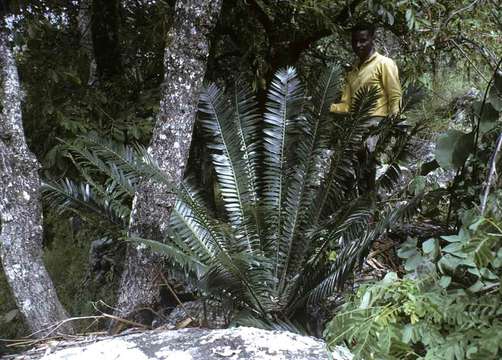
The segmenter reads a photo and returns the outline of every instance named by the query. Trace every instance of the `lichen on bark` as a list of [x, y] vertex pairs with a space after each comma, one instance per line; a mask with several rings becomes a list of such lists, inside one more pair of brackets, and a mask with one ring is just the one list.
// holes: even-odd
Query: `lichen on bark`
[[[222, 0], [177, 0], [175, 6], [174, 23], [167, 35], [164, 63], [165, 73], [159, 112], [148, 151], [175, 186], [182, 181], [190, 147], [194, 122], [197, 110], [199, 97], [206, 69], [206, 64], [209, 51], [209, 41], [208, 36], [214, 27], [220, 12]], [[117, 315], [134, 319], [134, 311], [141, 308], [149, 308], [158, 301], [158, 272], [163, 264], [161, 258], [144, 247], [130, 245], [127, 250], [125, 269], [121, 279], [117, 309]], [[145, 238], [162, 241], [166, 236], [172, 207], [175, 201], [175, 195], [171, 193], [168, 187], [145, 179], [134, 197], [129, 233]], [[144, 318], [135, 318], [140, 321], [149, 322]]]
[[[67, 318], [66, 313], [59, 301], [53, 284], [42, 260], [42, 211], [40, 201], [40, 181], [38, 173], [40, 165], [27, 146], [22, 124], [21, 95], [18, 75], [14, 57], [8, 43], [8, 34], [0, 28], [0, 195], [0, 257], [5, 274], [16, 303], [31, 330], [39, 337], [46, 335], [50, 326]], [[70, 324], [62, 324], [56, 332], [70, 333], [74, 331]]]

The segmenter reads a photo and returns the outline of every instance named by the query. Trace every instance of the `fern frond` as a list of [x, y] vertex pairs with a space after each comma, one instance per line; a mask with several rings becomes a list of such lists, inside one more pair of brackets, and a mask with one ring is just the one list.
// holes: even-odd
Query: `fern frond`
[[310, 245], [304, 234], [309, 229], [316, 226], [312, 214], [315, 207], [315, 198], [318, 187], [318, 166], [324, 151], [330, 147], [331, 119], [330, 106], [336, 98], [340, 82], [340, 69], [336, 66], [331, 66], [322, 74], [314, 86], [310, 100], [312, 106], [304, 109], [305, 115], [299, 118], [300, 128], [300, 135], [295, 145], [295, 167], [288, 177], [286, 197], [284, 199], [284, 220], [281, 225], [281, 235], [279, 239], [281, 248], [284, 253], [282, 262], [278, 265], [282, 273], [279, 288], [283, 288], [288, 280], [294, 277], [304, 261]]
[[[387, 158], [386, 163], [387, 168], [379, 177], [376, 182], [377, 188], [382, 187], [389, 191], [392, 190], [395, 185], [399, 180], [402, 174], [401, 165], [407, 160], [408, 160], [412, 152], [411, 145], [411, 139], [423, 128], [420, 124], [415, 126], [410, 130], [398, 124], [399, 118], [391, 117], [383, 120], [384, 129], [379, 131], [380, 137], [376, 146], [375, 154], [381, 152], [385, 152]], [[385, 148], [389, 148], [387, 152]], [[387, 146], [392, 143], [392, 146]]]
[[111, 140], [101, 138], [94, 134], [91, 134], [86, 137], [81, 137], [73, 144], [67, 144], [70, 151], [75, 154], [75, 158], [80, 166], [89, 172], [98, 171], [109, 177], [110, 181], [114, 181], [121, 185], [121, 187], [130, 193], [134, 193], [135, 189], [141, 178], [151, 179], [167, 186], [170, 191], [176, 192], [176, 189], [167, 175], [158, 165], [148, 150], [137, 144], [134, 146], [129, 146], [115, 142]]
[[233, 99], [235, 111], [235, 124], [243, 152], [242, 156], [246, 166], [246, 171], [248, 175], [250, 200], [255, 203], [258, 201], [258, 191], [259, 193], [257, 174], [259, 170], [259, 159], [261, 127], [261, 117], [258, 112], [258, 104], [253, 93], [251, 88], [247, 86], [238, 84], [235, 89]]
[[297, 76], [296, 71], [292, 68], [287, 68], [277, 72], [274, 79], [272, 81], [268, 96], [264, 118], [265, 124], [263, 139], [263, 157], [264, 166], [262, 179], [263, 183], [263, 203], [273, 209], [277, 209], [278, 222], [281, 216], [281, 200], [284, 195], [283, 190], [285, 186], [285, 172], [284, 166], [286, 162], [286, 134], [292, 122], [298, 115], [304, 99], [303, 89]]
[[[264, 166], [262, 178], [263, 184], [262, 200], [265, 206], [275, 210], [276, 216], [269, 223], [271, 227], [277, 229], [280, 233], [283, 213], [283, 200], [286, 195], [286, 173], [285, 165], [287, 161], [286, 153], [287, 133], [294, 119], [298, 116], [305, 98], [303, 90], [294, 68], [287, 68], [276, 73], [268, 93], [268, 100], [264, 117], [265, 125], [263, 143]], [[276, 261], [276, 276], [279, 271], [279, 260], [282, 250], [277, 240], [273, 250]], [[274, 239], [280, 238], [280, 234], [275, 234]]]
[[46, 182], [42, 184], [42, 195], [44, 200], [53, 208], [57, 209], [59, 213], [70, 211], [79, 215], [94, 223], [102, 224], [105, 222], [119, 230], [126, 226], [129, 220], [130, 209], [119, 201], [115, 201], [113, 193], [113, 186], [103, 190], [97, 197], [94, 190], [89, 184], [82, 184], [76, 183], [68, 179], [64, 179], [59, 182]]
[[331, 266], [327, 276], [308, 294], [308, 301], [312, 303], [317, 303], [321, 299], [331, 295], [338, 289], [342, 287], [347, 278], [352, 274], [354, 268], [363, 261], [364, 258], [368, 253], [373, 243], [393, 224], [402, 219], [408, 217], [410, 213], [416, 210], [418, 203], [422, 200], [423, 194], [419, 194], [407, 203], [392, 210], [370, 229], [366, 230], [361, 238], [345, 246], [338, 254]]
[[337, 141], [334, 145], [334, 151], [330, 160], [330, 167], [327, 175], [322, 184], [322, 189], [316, 203], [317, 207], [314, 218], [320, 221], [323, 213], [327, 215], [331, 214], [340, 204], [340, 202], [344, 195], [350, 193], [350, 189], [354, 187], [355, 182], [354, 165], [357, 161], [356, 155], [358, 150], [362, 145], [363, 137], [367, 134], [371, 111], [375, 107], [378, 96], [378, 90], [374, 87], [360, 89], [354, 96], [352, 107], [353, 112], [349, 114], [348, 118], [344, 118], [337, 124], [339, 128], [336, 134]]
[[224, 96], [223, 93], [216, 85], [213, 84], [203, 90], [201, 94], [199, 110], [201, 114], [200, 118], [202, 126], [209, 140], [208, 147], [211, 151], [213, 165], [218, 179], [219, 190], [220, 190], [230, 222], [235, 226], [241, 225], [244, 216], [243, 211], [245, 203], [253, 196], [249, 194], [249, 175], [246, 170], [248, 168], [245, 163], [242, 149], [245, 145], [240, 141], [241, 139], [236, 129], [234, 120], [235, 112], [230, 103]]
[[273, 275], [273, 263], [268, 259], [244, 252], [229, 254], [222, 252], [206, 273], [205, 279], [208, 290], [220, 290], [230, 293], [235, 300], [247, 304], [262, 317], [266, 317], [268, 312], [274, 310], [271, 300], [271, 289], [272, 285], [275, 281]]
[[157, 241], [135, 237], [129, 237], [128, 240], [135, 243], [147, 246], [154, 251], [163, 255], [174, 265], [179, 267], [184, 270], [195, 274], [196, 278], [200, 279], [207, 271], [207, 265], [202, 262], [196, 257], [187, 254], [176, 246], [175, 244], [164, 243]]

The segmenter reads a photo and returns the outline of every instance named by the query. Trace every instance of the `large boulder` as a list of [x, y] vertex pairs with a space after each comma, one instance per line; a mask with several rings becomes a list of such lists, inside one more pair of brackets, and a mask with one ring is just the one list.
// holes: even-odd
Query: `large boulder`
[[[172, 331], [162, 331], [156, 330], [112, 337], [93, 338], [77, 342], [62, 342], [41, 347], [13, 358], [19, 360], [37, 359], [54, 360], [101, 360], [116, 359], [147, 360], [154, 359], [177, 360], [202, 360], [223, 359], [236, 360], [240, 359], [275, 360], [299, 359], [306, 360], [318, 360], [329, 359], [325, 343], [318, 339], [281, 331], [269, 331], [246, 327], [214, 330], [194, 328]], [[333, 360], [350, 360], [352, 357], [346, 349], [340, 348], [333, 353]]]

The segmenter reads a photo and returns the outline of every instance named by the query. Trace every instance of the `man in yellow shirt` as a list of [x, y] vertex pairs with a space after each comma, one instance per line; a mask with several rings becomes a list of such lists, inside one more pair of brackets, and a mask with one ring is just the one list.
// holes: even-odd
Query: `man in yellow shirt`
[[[398, 68], [393, 60], [378, 53], [374, 48], [375, 28], [372, 24], [359, 24], [352, 28], [352, 49], [359, 58], [353, 69], [348, 74], [340, 103], [332, 104], [330, 111], [336, 113], [346, 113], [350, 111], [354, 95], [363, 87], [374, 86], [380, 91], [375, 107], [370, 114], [374, 117], [370, 120], [370, 126], [376, 126], [383, 117], [398, 114], [400, 110], [402, 93], [399, 78]], [[357, 172], [358, 188], [361, 193], [375, 190], [376, 162], [374, 152], [378, 138], [376, 134], [366, 140], [365, 147], [358, 155], [360, 166]]]
[[350, 111], [352, 99], [356, 92], [363, 87], [368, 86], [376, 86], [380, 92], [375, 108], [371, 115], [378, 117], [384, 117], [393, 114], [398, 114], [401, 102], [401, 88], [399, 79], [398, 68], [393, 60], [378, 53], [374, 47], [375, 28], [370, 24], [361, 24], [355, 26], [352, 30], [352, 48], [359, 59], [352, 71], [348, 73], [345, 86], [342, 95], [341, 102], [336, 104], [331, 104], [331, 112], [340, 113], [345, 113]]

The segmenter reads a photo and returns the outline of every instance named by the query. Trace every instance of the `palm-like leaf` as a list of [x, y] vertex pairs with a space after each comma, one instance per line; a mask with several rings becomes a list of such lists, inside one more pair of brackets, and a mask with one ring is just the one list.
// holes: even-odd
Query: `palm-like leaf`
[[308, 298], [310, 302], [317, 302], [321, 299], [331, 295], [337, 291], [351, 274], [356, 265], [360, 264], [369, 251], [373, 242], [377, 240], [390, 226], [407, 217], [417, 208], [417, 204], [421, 201], [423, 194], [419, 194], [409, 202], [390, 211], [376, 224], [370, 229], [366, 231], [359, 241], [353, 241], [342, 249], [329, 269], [327, 276], [323, 276], [323, 280], [309, 293]]
[[115, 187], [100, 188], [98, 196], [91, 185], [86, 183], [79, 184], [67, 179], [57, 182], [49, 182], [43, 183], [42, 190], [42, 194], [44, 199], [52, 208], [56, 209], [61, 213], [65, 211], [70, 211], [77, 214], [85, 214], [88, 221], [101, 224], [112, 225], [114, 229], [120, 229], [126, 226], [128, 222], [130, 213], [130, 209], [121, 202], [116, 200], [114, 195]]
[[296, 73], [293, 67], [278, 71], [272, 82], [268, 95], [268, 100], [264, 117], [265, 124], [263, 142], [263, 160], [264, 164], [263, 175], [263, 189], [262, 198], [265, 205], [275, 211], [275, 215], [270, 221], [269, 226], [278, 230], [272, 233], [275, 244], [273, 250], [275, 254], [275, 273], [278, 278], [285, 250], [281, 243], [281, 237], [280, 232], [282, 228], [283, 216], [283, 200], [287, 193], [286, 188], [286, 167], [287, 159], [286, 155], [287, 135], [294, 121], [299, 114], [305, 98], [303, 90]]
[[318, 172], [317, 167], [323, 152], [329, 148], [329, 136], [331, 125], [330, 106], [335, 100], [338, 91], [340, 72], [338, 67], [334, 66], [327, 69], [313, 86], [312, 107], [306, 110], [304, 116], [299, 117], [300, 133], [295, 145], [296, 149], [295, 153], [296, 167], [288, 178], [287, 187], [287, 194], [284, 200], [285, 215], [282, 224], [280, 239], [281, 249], [284, 253], [280, 258], [279, 268], [282, 273], [279, 288], [283, 289], [287, 281], [294, 277], [304, 261], [310, 244], [306, 240], [304, 235], [305, 231], [313, 226], [311, 211], [318, 188], [317, 183]]
[[271, 84], [271, 87], [268, 93], [268, 99], [264, 116], [265, 126], [263, 140], [263, 159], [264, 163], [263, 176], [263, 191], [262, 195], [264, 204], [277, 211], [277, 223], [280, 223], [281, 211], [281, 201], [284, 194], [285, 182], [286, 146], [288, 127], [291, 127], [293, 121], [299, 114], [304, 97], [303, 90], [297, 76], [296, 71], [292, 68], [288, 68], [277, 73]]
[[323, 190], [321, 191], [317, 201], [317, 210], [315, 214], [315, 219], [320, 220], [323, 212], [327, 206], [327, 214], [331, 213], [338, 207], [343, 196], [348, 193], [354, 183], [354, 164], [357, 163], [356, 154], [358, 149], [362, 146], [363, 138], [366, 135], [371, 111], [375, 107], [378, 96], [378, 90], [374, 87], [360, 89], [354, 96], [353, 102], [351, 107], [352, 111], [347, 118], [343, 118], [338, 125], [335, 148], [330, 161], [330, 168], [327, 175], [322, 184]]
[[[203, 292], [215, 298], [230, 300], [237, 311], [235, 322], [302, 331], [294, 318], [304, 313], [307, 301], [316, 301], [338, 289], [365, 255], [371, 245], [398, 216], [393, 213], [371, 230], [367, 225], [372, 213], [365, 199], [349, 193], [354, 180], [355, 155], [367, 134], [368, 121], [377, 96], [376, 89], [366, 89], [356, 94], [351, 112], [343, 121], [335, 122], [328, 109], [337, 95], [340, 69], [332, 67], [316, 82], [312, 92], [307, 97], [294, 69], [290, 68], [279, 71], [271, 83], [265, 113], [260, 117], [252, 92], [247, 88], [237, 87], [230, 99], [213, 84], [203, 91], [200, 104], [200, 121], [207, 138], [217, 179], [217, 192], [223, 202], [209, 207], [191, 180], [187, 179], [176, 192], [178, 196], [170, 221], [169, 238], [162, 244], [139, 238], [132, 239], [163, 253], [170, 262], [203, 285]], [[81, 195], [70, 187], [66, 192], [73, 196], [67, 197], [48, 187], [49, 200], [86, 211], [96, 211], [103, 215], [113, 209], [113, 217], [127, 224], [128, 213], [121, 208], [128, 205], [142, 177], [169, 184], [168, 177], [162, 172], [145, 149], [120, 146], [92, 137], [71, 148], [75, 163], [83, 172], [91, 193], [103, 196], [103, 203]], [[327, 177], [319, 183], [319, 165], [324, 152], [333, 147], [334, 151]], [[335, 249], [338, 255], [335, 262], [328, 261], [325, 253]]]

